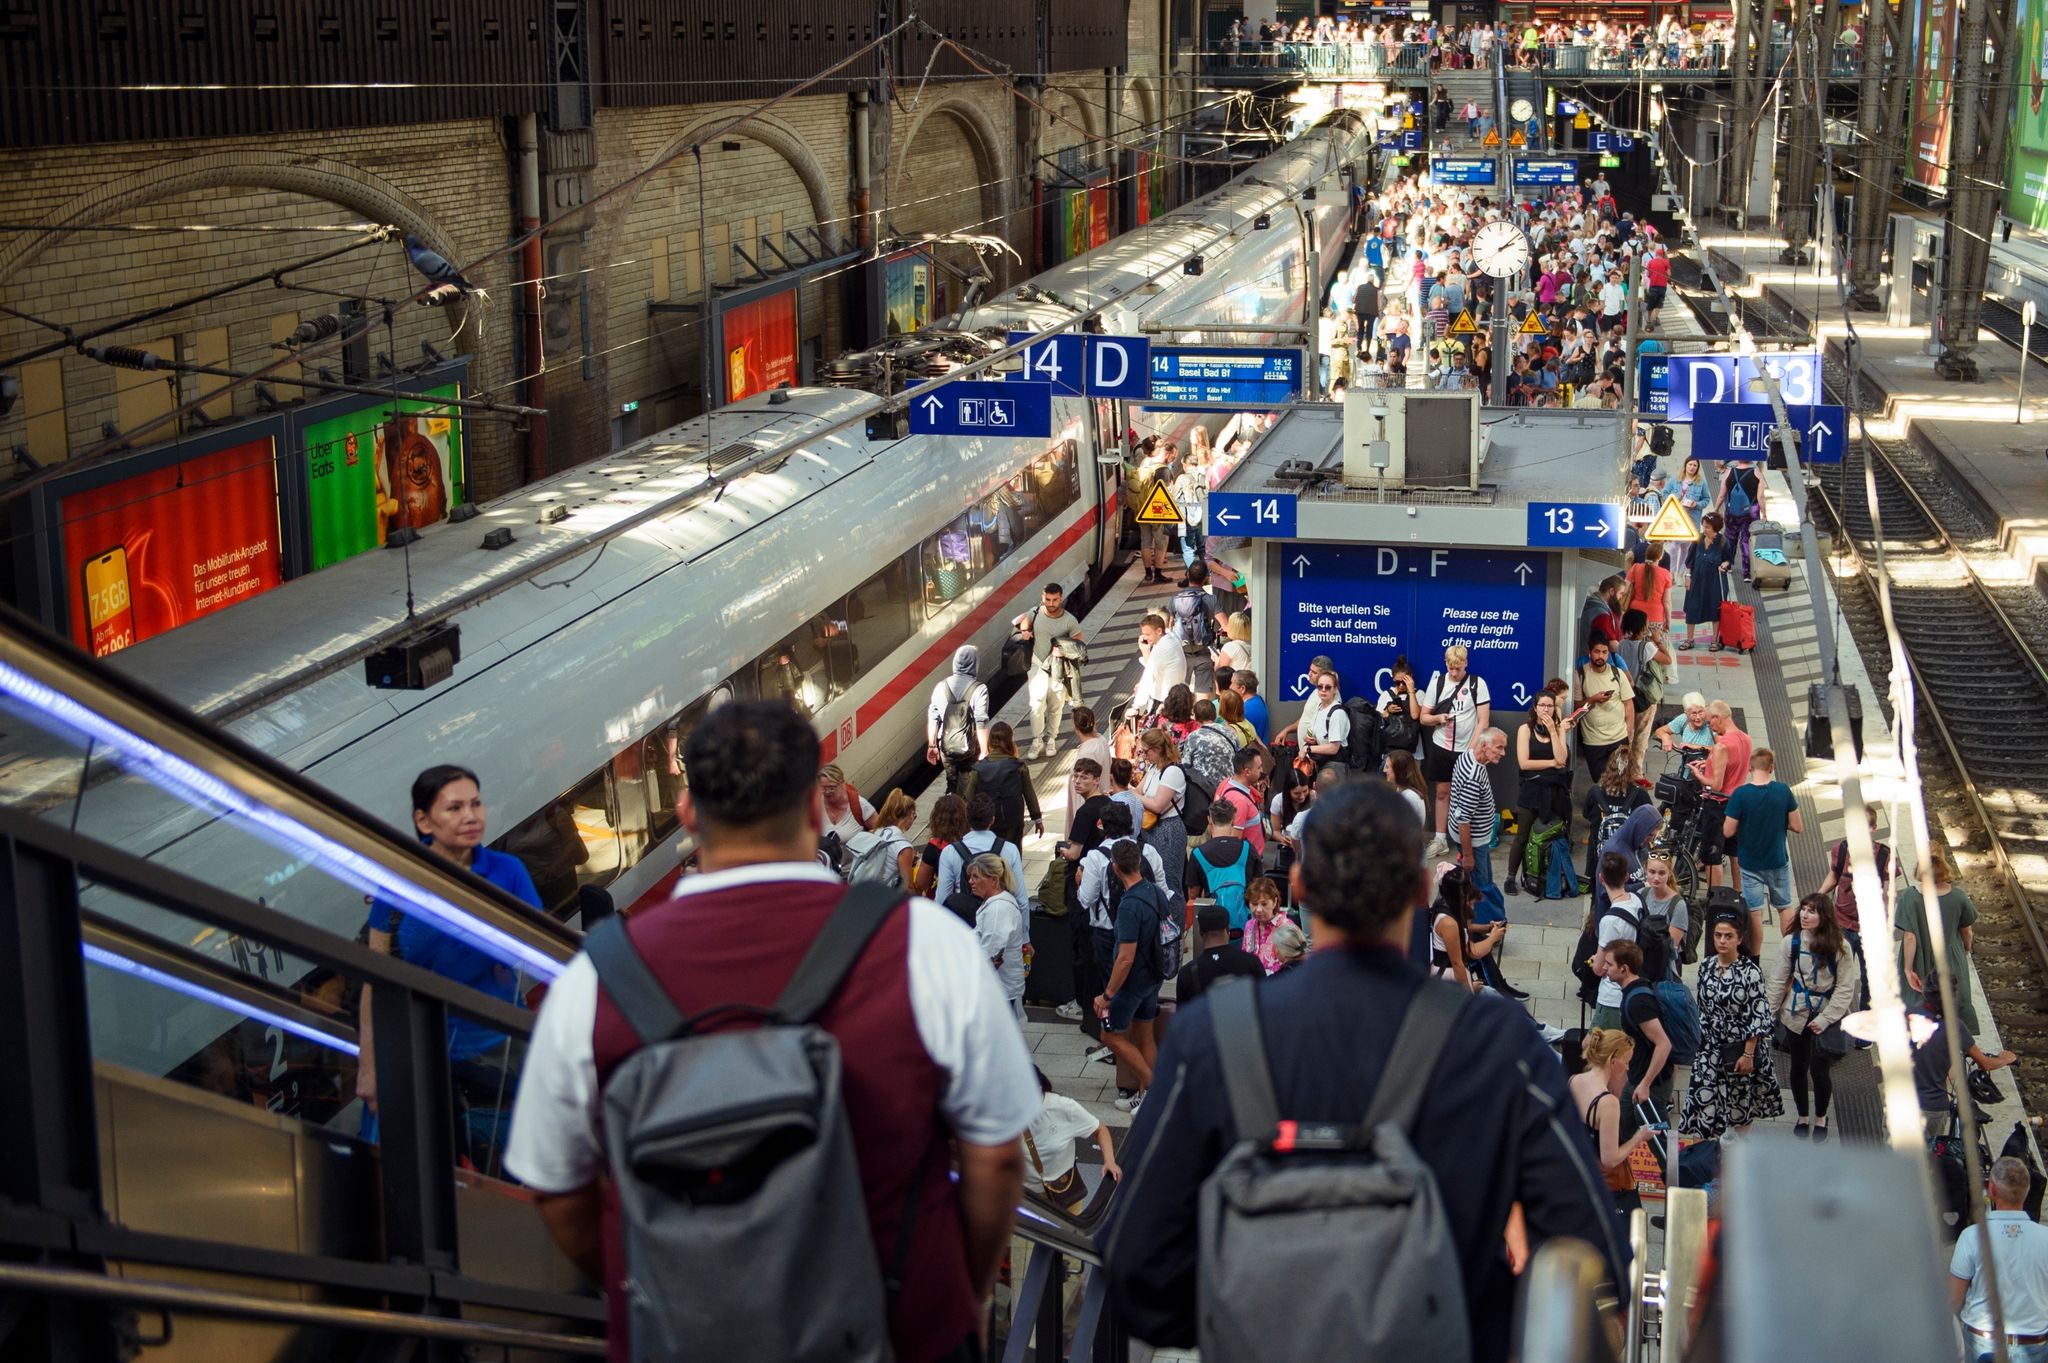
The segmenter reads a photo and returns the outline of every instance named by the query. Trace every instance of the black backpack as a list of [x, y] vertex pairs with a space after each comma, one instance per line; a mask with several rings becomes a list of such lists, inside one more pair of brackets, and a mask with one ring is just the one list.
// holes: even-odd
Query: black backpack
[[1670, 978], [1670, 952], [1669, 921], [1667, 916], [1651, 912], [1646, 906], [1640, 913], [1631, 913], [1611, 904], [1601, 914], [1619, 917], [1633, 928], [1635, 941], [1643, 955], [1643, 966], [1639, 974], [1644, 981], [1652, 984]]
[[1351, 771], [1375, 773], [1379, 771], [1385, 752], [1381, 717], [1367, 698], [1353, 697], [1342, 704], [1349, 721], [1349, 734], [1344, 756]]

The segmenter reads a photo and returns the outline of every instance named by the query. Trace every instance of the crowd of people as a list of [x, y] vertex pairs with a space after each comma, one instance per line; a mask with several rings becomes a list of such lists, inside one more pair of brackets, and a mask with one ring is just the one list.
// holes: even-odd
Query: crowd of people
[[[1569, 670], [1532, 697], [1518, 725], [1463, 646], [1366, 686], [1317, 657], [1299, 715], [1276, 725], [1256, 675], [1243, 581], [1198, 531], [1141, 534], [1134, 570], [1175, 590], [1144, 613], [1133, 640], [1103, 640], [1071, 614], [1056, 582], [1011, 622], [1028, 712], [1020, 727], [995, 717], [979, 649], [963, 646], [928, 698], [925, 757], [945, 786], [925, 817], [902, 789], [871, 801], [821, 755], [810, 720], [784, 701], [732, 702], [710, 709], [685, 740], [678, 816], [696, 856], [667, 903], [603, 924], [548, 990], [525, 1053], [490, 1029], [450, 1022], [457, 1085], [516, 1107], [502, 1167], [530, 1188], [554, 1240], [609, 1293], [615, 1353], [725, 1308], [628, 1289], [644, 1273], [725, 1274], [750, 1241], [700, 1242], [662, 1211], [671, 1202], [777, 1210], [729, 1223], [789, 1248], [772, 1272], [823, 1246], [830, 1272], [846, 1272], [845, 1226], [863, 1227], [875, 1253], [848, 1292], [810, 1299], [822, 1318], [880, 1334], [905, 1361], [972, 1360], [1023, 1187], [1072, 1211], [1116, 1184], [1102, 1254], [1121, 1324], [1157, 1346], [1194, 1346], [1219, 1307], [1201, 1296], [1217, 1245], [1196, 1233], [1217, 1180], [1262, 1178], [1230, 1153], [1279, 1131], [1375, 1129], [1369, 1140], [1323, 1135], [1331, 1159], [1391, 1164], [1435, 1191], [1408, 1209], [1454, 1284], [1455, 1306], [1427, 1310], [1414, 1293], [1372, 1299], [1458, 1356], [1504, 1361], [1516, 1274], [1546, 1238], [1577, 1236], [1621, 1270], [1636, 1151], [1673, 1135], [1722, 1142], [1794, 1108], [1797, 1137], [1829, 1140], [1833, 1067], [1854, 1047], [1842, 1020], [1867, 1004], [1870, 971], [1895, 969], [1924, 1024], [1913, 1070], [1929, 1138], [1945, 1136], [1977, 1083], [2014, 1056], [1987, 1052], [1967, 988], [1948, 1017], [1930, 979], [1934, 918], [1913, 877], [1897, 893], [1898, 946], [1864, 941], [1845, 841], [1830, 849], [1822, 881], [1799, 884], [1791, 840], [1808, 836], [1795, 795], [1724, 696], [1670, 692], [1679, 651], [1746, 646], [1724, 627], [1765, 501], [1758, 470], [1735, 462], [1715, 481], [1644, 440], [1631, 482], [1672, 492], [1700, 515], [1701, 537], [1669, 558], [1649, 544], [1580, 603]], [[1663, 290], [1662, 250], [1596, 180], [1525, 208], [1538, 253], [1531, 289], [1509, 289], [1503, 306], [1543, 316], [1546, 333], [1511, 355], [1522, 402], [1610, 381], [1631, 257], [1646, 254], [1645, 289]], [[1495, 302], [1468, 244], [1494, 204], [1410, 179], [1367, 199], [1354, 293], [1331, 296], [1362, 354], [1402, 357], [1419, 342], [1476, 383], [1441, 319]], [[1033, 910], [1062, 918], [1073, 983], [1053, 1009], [1115, 1073], [1124, 1139], [1035, 1068], [1023, 1023], [1041, 950]], [[1586, 1025], [1569, 1031], [1537, 1020], [1511, 975], [1509, 898], [1586, 898], [1576, 974]], [[520, 862], [486, 848], [483, 792], [473, 772], [441, 766], [414, 784], [413, 823], [429, 850], [534, 901]], [[379, 902], [367, 942], [515, 1003], [515, 980], [484, 954]], [[1136, 442], [1125, 489], [1135, 506], [1165, 485], [1185, 509], [1206, 495], [1216, 457], [1204, 433]], [[1976, 913], [1944, 847], [1924, 851], [1950, 964], [1964, 980]], [[1138, 680], [1100, 715], [1078, 685], [1089, 653], [1130, 648]], [[1333, 1219], [1385, 1217], [1321, 1177], [1296, 1193]], [[727, 1046], [737, 1016], [790, 1036], [794, 1066], [764, 1072], [778, 1042]], [[1952, 1271], [1967, 1325], [1979, 1259], [1959, 1243]], [[1025, 842], [1050, 839], [1050, 866], [1029, 883]], [[377, 1094], [366, 1000], [360, 1092]], [[2026, 1190], [2002, 1164], [1992, 1175], [2001, 1208]], [[1973, 1067], [1951, 1075], [1944, 1033], [1951, 1027]], [[1552, 340], [1596, 370], [1569, 380]], [[774, 1179], [809, 1179], [810, 1197], [773, 1194]], [[1100, 1152], [1092, 1188], [1077, 1153], [1085, 1141]], [[1692, 903], [1679, 870], [1702, 870]], [[1880, 842], [1885, 882], [1902, 870]]]
[[[1325, 393], [1334, 399], [1353, 387], [1413, 387], [1490, 392], [1496, 360], [1490, 324], [1501, 307], [1512, 325], [1506, 385], [1510, 405], [1617, 409], [1623, 403], [1625, 370], [1634, 355], [1664, 348], [1657, 334], [1670, 281], [1670, 256], [1653, 225], [1620, 208], [1604, 174], [1559, 190], [1544, 199], [1508, 204], [1488, 189], [1434, 184], [1424, 176], [1403, 177], [1359, 198], [1355, 222], [1359, 245], [1333, 281], [1318, 328]], [[1502, 287], [1481, 269], [1471, 245], [1480, 227], [1512, 211], [1524, 224], [1534, 253], [1527, 278]], [[1629, 313], [1633, 274], [1639, 260], [1642, 294], [1638, 334], [1630, 350]], [[1440, 120], [1468, 116], [1439, 94], [1432, 116]], [[1524, 326], [1533, 314], [1542, 330]]]
[[[1733, 38], [1733, 24], [1719, 19], [1689, 24], [1669, 14], [1653, 25], [1586, 16], [1577, 21], [1452, 24], [1430, 19], [1387, 19], [1370, 17], [1354, 23], [1350, 15], [1321, 15], [1315, 18], [1234, 20], [1224, 35], [1223, 55], [1228, 66], [1251, 65], [1337, 74], [1369, 74], [1398, 70], [1490, 69], [1497, 61], [1535, 69], [1715, 70], [1725, 68]], [[1843, 46], [1853, 50], [1853, 28]]]

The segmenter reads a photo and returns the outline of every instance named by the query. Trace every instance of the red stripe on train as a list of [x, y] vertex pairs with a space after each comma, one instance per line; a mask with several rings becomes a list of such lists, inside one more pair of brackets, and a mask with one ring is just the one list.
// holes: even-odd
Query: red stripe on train
[[[1036, 581], [1066, 551], [1093, 529], [1102, 514], [1102, 503], [1096, 503], [1034, 558], [1011, 573], [1007, 594], [999, 587], [856, 710], [856, 733], [876, 722], [920, 686], [932, 671], [949, 665], [955, 651], [1022, 593], [1023, 585]], [[821, 738], [821, 762], [834, 762], [840, 749], [837, 727]]]

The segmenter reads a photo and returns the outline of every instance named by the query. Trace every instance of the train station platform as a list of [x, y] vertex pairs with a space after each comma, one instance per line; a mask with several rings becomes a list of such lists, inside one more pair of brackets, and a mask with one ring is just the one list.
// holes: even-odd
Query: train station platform
[[[1752, 653], [1677, 651], [1677, 664], [1661, 714], [1670, 717], [1687, 691], [1726, 701], [1757, 745], [1774, 749], [1781, 778], [1795, 790], [1806, 832], [1791, 839], [1795, 884], [1805, 893], [1823, 881], [1829, 849], [1845, 834], [1835, 763], [1804, 757], [1807, 687], [1829, 671], [1806, 588], [1804, 564], [1795, 557], [1790, 587], [1761, 593], [1744, 587], [1740, 598], [1757, 607], [1758, 648]], [[1570, 959], [1589, 905], [1586, 898], [1535, 901], [1510, 895], [1502, 966], [1507, 977], [1530, 995], [1526, 1007], [1536, 1020], [1566, 1028], [1584, 1025]], [[1176, 587], [1146, 584], [1127, 571], [1083, 619], [1091, 657], [1083, 672], [1084, 697], [1100, 717], [1128, 693], [1138, 678], [1137, 627], [1146, 611], [1165, 608]], [[1087, 1057], [1094, 1044], [1075, 1023], [1059, 1018], [1050, 1006], [1027, 1006], [1027, 1041], [1055, 1090], [1079, 1101], [1121, 1139], [1131, 1118], [1116, 1108], [1114, 1070]], [[1827, 599], [1841, 675], [1865, 700], [1865, 799], [1882, 805], [1898, 794], [1903, 776], [1884, 721], [1884, 691], [1872, 681], [1852, 640], [1839, 630], [1830, 582]], [[1879, 1141], [1885, 1131], [1877, 1072], [1869, 1052], [1857, 1052], [1837, 1066], [1833, 1131], [1840, 1140]], [[1035, 889], [1066, 826], [1066, 780], [1075, 749], [1070, 730], [1049, 758], [1030, 764], [1046, 820], [1046, 835], [1025, 838], [1026, 888]], [[1769, 475], [1766, 507], [1794, 542], [1804, 507], [1779, 472]], [[1986, 1110], [1994, 1147], [2024, 1112], [2009, 1077], [1999, 1083], [2006, 1100]], [[1991, 1053], [2001, 1046], [1982, 982], [1972, 970], [1968, 984], [1979, 1015], [1988, 1025], [1980, 1043]], [[1884, 823], [1879, 832], [1911, 868], [1918, 859], [1913, 837]], [[1021, 691], [993, 716], [1022, 727], [1026, 703]], [[1084, 1171], [1091, 1184], [1100, 1178], [1099, 1155], [1083, 1148]], [[1496, 721], [1505, 727], [1520, 718], [1510, 702], [1496, 706]], [[1788, 1130], [1796, 1119], [1788, 1095], [1783, 1116], [1765, 1126]], [[1680, 426], [1672, 468], [1684, 461], [1689, 428]], [[1775, 922], [1766, 922], [1766, 963], [1780, 940]], [[1669, 761], [1652, 746], [1649, 771], [1653, 779]], [[936, 781], [920, 800], [923, 814], [943, 790]], [[1279, 701], [1270, 662], [1262, 691]], [[1670, 605], [1675, 618], [1681, 611], [1683, 593], [1674, 587]], [[1232, 546], [1222, 543], [1215, 552], [1231, 562]], [[1675, 1101], [1682, 1111], [1684, 1071]], [[1782, 1086], [1785, 1059], [1776, 1060]]]
[[[1949, 483], [1971, 503], [1993, 533], [2011, 576], [2048, 595], [2048, 436], [2040, 428], [2048, 419], [2048, 370], [2034, 360], [2022, 393], [2019, 349], [1988, 329], [1981, 330], [1977, 359], [1984, 381], [1972, 385], [1938, 378], [1929, 348], [1928, 300], [1916, 290], [1912, 327], [1892, 326], [1876, 313], [1851, 313], [1860, 351], [1855, 375], [1869, 411], [1871, 434], [1907, 441], [1944, 469]], [[1753, 297], [1766, 296], [1818, 330], [1832, 373], [1845, 373], [1848, 333], [1832, 276], [1819, 278], [1812, 267], [1791, 267], [1777, 262], [1779, 243], [1769, 237], [1709, 233], [1703, 237], [1731, 289]], [[2013, 243], [1994, 248], [2005, 259], [2038, 258], [2040, 278], [2048, 289], [2048, 243], [2015, 233]]]

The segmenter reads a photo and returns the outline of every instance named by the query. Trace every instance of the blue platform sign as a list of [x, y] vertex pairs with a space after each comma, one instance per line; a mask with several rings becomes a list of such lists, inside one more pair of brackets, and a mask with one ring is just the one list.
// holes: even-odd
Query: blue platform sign
[[1211, 492], [1207, 501], [1207, 533], [1214, 537], [1274, 538], [1293, 538], [1296, 533], [1297, 498], [1292, 494]]
[[1597, 132], [1589, 135], [1589, 147], [1593, 152], [1615, 154], [1633, 150], [1635, 142], [1631, 135], [1609, 132], [1602, 133]]
[[1497, 183], [1497, 159], [1489, 157], [1432, 157], [1431, 172], [1435, 183], [1446, 185], [1474, 185], [1491, 186]]
[[1052, 431], [1051, 384], [1013, 381], [958, 380], [910, 402], [910, 430], [912, 434], [955, 436], [998, 436], [1049, 437]]
[[1424, 135], [1420, 129], [1400, 131], [1385, 131], [1380, 134], [1377, 145], [1383, 150], [1415, 151], [1422, 150]]
[[1577, 183], [1578, 163], [1574, 158], [1552, 158], [1518, 157], [1513, 160], [1513, 178], [1516, 186], [1569, 186]]
[[[1020, 381], [1049, 383], [1055, 393], [1065, 396], [1093, 396], [1141, 400], [1149, 395], [1149, 340], [1144, 338], [1060, 333], [1044, 337], [1021, 353], [1022, 368], [1014, 377]], [[1006, 344], [1016, 345], [1030, 340], [1033, 333], [1011, 331]]]
[[1611, 503], [1532, 502], [1527, 507], [1526, 543], [1533, 548], [1592, 548], [1618, 550], [1624, 546], [1625, 507]]
[[1291, 702], [1307, 696], [1307, 663], [1320, 653], [1335, 661], [1344, 695], [1374, 697], [1387, 681], [1395, 657], [1404, 653], [1418, 666], [1417, 679], [1425, 684], [1444, 647], [1460, 643], [1469, 650], [1472, 673], [1486, 683], [1495, 711], [1525, 707], [1555, 669], [1547, 648], [1547, 566], [1542, 553], [1396, 546], [1307, 544], [1287, 549], [1281, 563], [1279, 681], [1270, 693]]
[[1661, 417], [1668, 416], [1669, 355], [1665, 353], [1639, 355], [1636, 391], [1637, 410]]
[[[1770, 453], [1776, 421], [1772, 408], [1751, 403], [1702, 403], [1693, 408], [1691, 456], [1704, 460], [1765, 460]], [[1841, 464], [1847, 437], [1846, 411], [1842, 406], [1786, 404], [1788, 422], [1803, 435], [1801, 462], [1816, 464]]]
[[1816, 352], [1767, 352], [1754, 356], [1712, 355], [1674, 355], [1663, 357], [1667, 371], [1665, 418], [1675, 424], [1691, 423], [1693, 406], [1705, 403], [1769, 403], [1768, 393], [1751, 390], [1750, 383], [1758, 377], [1757, 361], [1776, 377], [1783, 401], [1791, 405], [1810, 405], [1823, 401], [1821, 361]]
[[1286, 348], [1152, 346], [1150, 353], [1150, 402], [1180, 405], [1234, 408], [1281, 406], [1297, 400], [1301, 389], [1301, 350]]

